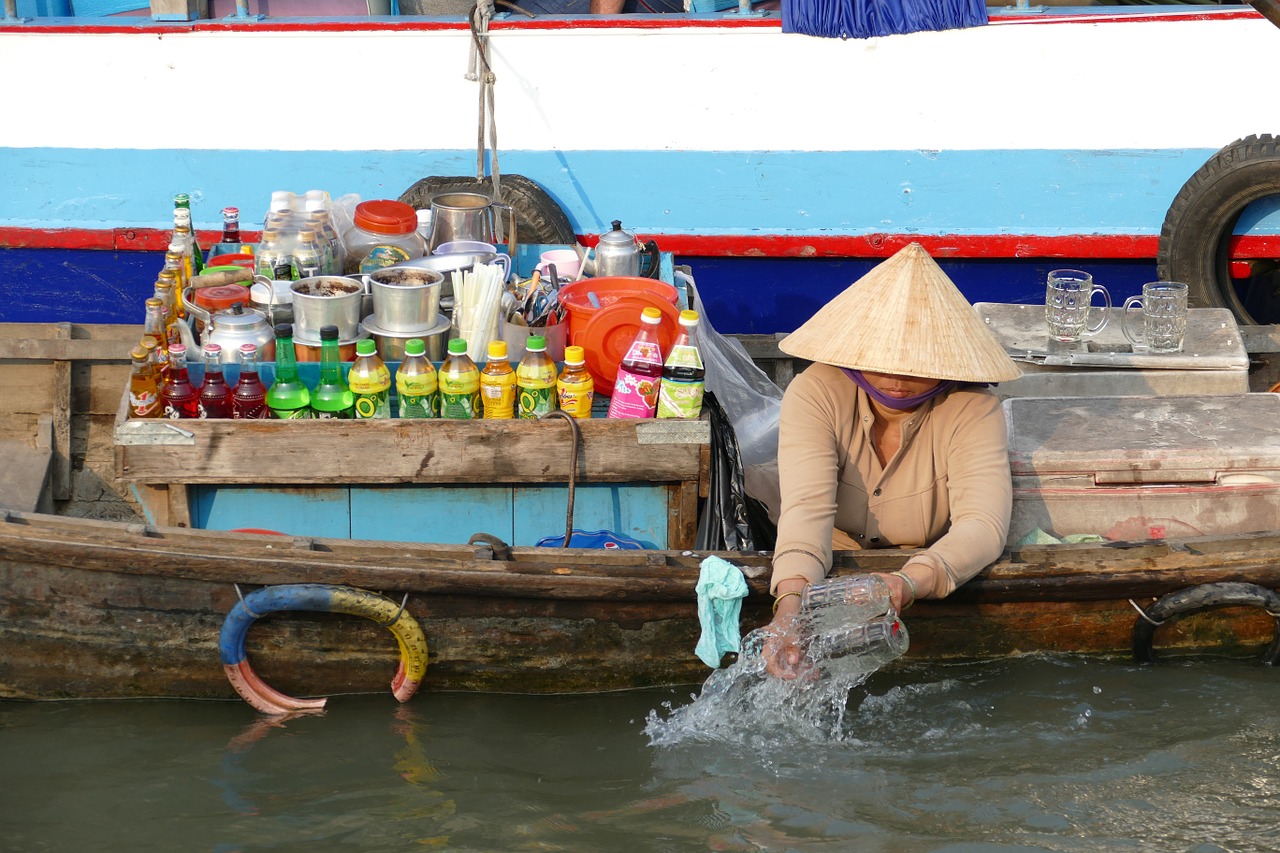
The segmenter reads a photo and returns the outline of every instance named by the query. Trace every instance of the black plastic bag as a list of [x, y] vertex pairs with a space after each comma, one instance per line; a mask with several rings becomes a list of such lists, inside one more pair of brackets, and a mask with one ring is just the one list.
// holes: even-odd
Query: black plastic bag
[[711, 434], [709, 484], [708, 495], [701, 512], [694, 546], [699, 550], [756, 551], [773, 549], [776, 531], [763, 504], [745, 493], [742, 461], [733, 427], [713, 393], [708, 391], [704, 394], [703, 409], [709, 416]]

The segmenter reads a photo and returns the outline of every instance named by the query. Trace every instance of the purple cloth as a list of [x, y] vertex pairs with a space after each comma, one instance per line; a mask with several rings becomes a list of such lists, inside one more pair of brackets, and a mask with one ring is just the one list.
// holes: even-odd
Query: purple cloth
[[958, 387], [963, 384], [954, 380], [942, 380], [936, 386], [929, 390], [908, 398], [898, 398], [887, 395], [873, 387], [866, 379], [862, 371], [845, 368], [840, 369], [856, 384], [866, 392], [875, 401], [893, 410], [910, 410], [937, 396]]

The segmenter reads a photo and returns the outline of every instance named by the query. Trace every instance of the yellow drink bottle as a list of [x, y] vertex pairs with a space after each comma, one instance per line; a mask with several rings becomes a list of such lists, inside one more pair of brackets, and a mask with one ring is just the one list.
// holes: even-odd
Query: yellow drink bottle
[[488, 360], [480, 378], [481, 395], [485, 419], [513, 419], [515, 415], [516, 391], [517, 380], [516, 375], [509, 362], [507, 347], [505, 340], [494, 340], [488, 344]]
[[482, 417], [482, 406], [480, 394], [480, 372], [473, 360], [467, 354], [467, 345], [465, 339], [456, 338], [449, 340], [449, 353], [440, 368], [438, 381], [441, 400], [441, 417], [453, 419], [475, 419]]
[[525, 355], [522, 359], [516, 374], [519, 397], [519, 417], [523, 419], [535, 419], [554, 410], [556, 406], [556, 366], [545, 352], [545, 336], [533, 335], [528, 338]]
[[575, 418], [590, 419], [594, 394], [594, 383], [593, 378], [586, 368], [584, 349], [580, 346], [570, 346], [565, 348], [565, 358], [564, 367], [557, 381], [557, 395], [560, 408]]

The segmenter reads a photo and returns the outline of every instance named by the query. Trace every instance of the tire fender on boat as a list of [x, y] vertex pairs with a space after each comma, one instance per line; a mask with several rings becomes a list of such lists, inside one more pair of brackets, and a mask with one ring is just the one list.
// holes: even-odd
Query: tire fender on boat
[[[500, 178], [502, 201], [511, 206], [515, 214], [517, 235], [520, 241], [527, 244], [573, 244], [576, 240], [574, 228], [565, 212], [549, 193], [533, 180], [518, 174], [504, 174]], [[493, 197], [493, 181], [491, 176], [480, 178], [433, 176], [420, 179], [399, 196], [398, 200], [417, 209], [429, 209], [434, 196], [445, 193], [470, 192]]]
[[1195, 307], [1221, 307], [1230, 309], [1241, 324], [1257, 323], [1237, 294], [1230, 272], [1231, 237], [1242, 212], [1252, 203], [1271, 196], [1280, 195], [1280, 141], [1270, 133], [1239, 138], [1218, 151], [1187, 180], [1170, 205], [1160, 232], [1157, 255], [1157, 273], [1160, 280], [1186, 282], [1189, 287], [1189, 302]]
[[247, 658], [246, 639], [249, 628], [258, 618], [269, 613], [286, 610], [339, 613], [367, 618], [388, 628], [398, 641], [401, 662], [391, 683], [392, 694], [401, 702], [405, 702], [416, 692], [425, 674], [428, 658], [427, 642], [420, 625], [404, 606], [381, 594], [345, 586], [321, 584], [287, 584], [260, 588], [246, 595], [231, 609], [223, 623], [219, 640], [220, 658], [229, 681], [238, 694], [254, 708], [264, 713], [276, 715], [302, 710], [316, 710], [324, 707], [326, 699], [298, 699], [276, 691], [256, 676]]
[[1277, 629], [1274, 639], [1262, 658], [1264, 663], [1275, 666], [1280, 660], [1280, 593], [1260, 585], [1238, 582], [1217, 582], [1200, 585], [1165, 595], [1144, 611], [1140, 609], [1133, 631], [1132, 644], [1134, 657], [1140, 663], [1150, 664], [1158, 661], [1153, 645], [1155, 631], [1160, 626], [1199, 612], [1226, 607], [1252, 606], [1262, 608], [1277, 621]]

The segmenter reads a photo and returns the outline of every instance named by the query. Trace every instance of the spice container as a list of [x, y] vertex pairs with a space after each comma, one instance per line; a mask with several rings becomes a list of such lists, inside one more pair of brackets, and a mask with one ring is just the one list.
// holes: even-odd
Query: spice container
[[425, 243], [417, 230], [418, 220], [415, 210], [407, 204], [392, 200], [371, 200], [357, 204], [353, 217], [353, 226], [343, 235], [346, 252], [343, 272], [348, 275], [373, 272], [378, 269], [421, 257], [425, 254]]

